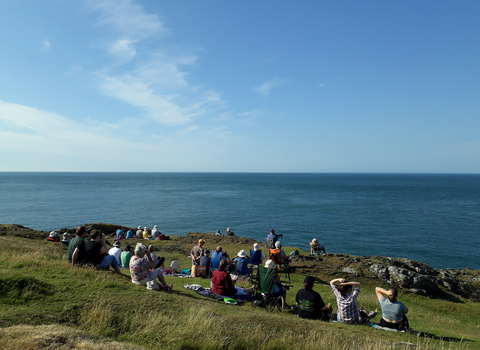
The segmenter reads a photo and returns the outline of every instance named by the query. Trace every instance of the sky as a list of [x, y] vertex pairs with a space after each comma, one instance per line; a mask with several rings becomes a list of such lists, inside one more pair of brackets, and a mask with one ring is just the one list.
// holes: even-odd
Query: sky
[[170, 0], [0, 0], [0, 171], [199, 172], [480, 173], [480, 2], [476, 0], [453, 1], [435, 0], [369, 1], [275, 0], [252, 1]]

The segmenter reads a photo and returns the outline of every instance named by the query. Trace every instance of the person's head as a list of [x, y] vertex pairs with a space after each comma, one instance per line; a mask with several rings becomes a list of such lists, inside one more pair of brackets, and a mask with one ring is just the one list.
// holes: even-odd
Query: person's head
[[226, 259], [222, 259], [221, 261], [220, 259], [218, 270], [221, 271], [226, 271], [228, 266], [228, 261]]
[[227, 228], [226, 231], [229, 232], [232, 230], [229, 228]]
[[148, 252], [149, 250], [152, 254], [154, 251], [154, 246], [153, 245], [149, 245], [148, 248]]
[[275, 268], [276, 265], [274, 261], [270, 259], [266, 261], [264, 266], [265, 268], [269, 268], [271, 269]]
[[115, 247], [119, 248], [121, 246], [121, 242], [119, 241], [115, 241], [113, 245]]
[[270, 232], [271, 234], [275, 234], [275, 230], [273, 229], [271, 229]]
[[141, 230], [142, 229], [141, 226], [138, 226], [137, 230]]
[[275, 242], [275, 245], [276, 249], [281, 249], [282, 247], [282, 243], [280, 241], [276, 241], [278, 242]]
[[259, 243], [255, 243], [253, 246], [254, 250], [257, 251], [261, 249], [259, 248], [261, 248]]
[[313, 287], [315, 280], [316, 279], [310, 276], [306, 276], [304, 280], [304, 289], [309, 289], [310, 291]]
[[342, 297], [344, 297], [348, 294], [351, 293], [352, 289], [352, 285], [346, 284], [344, 284], [348, 282], [343, 282], [345, 283], [341, 283], [338, 287], [338, 291], [341, 293]]
[[245, 250], [240, 250], [237, 255], [239, 257], [246, 257], [247, 254], [246, 254]]
[[135, 247], [134, 254], [137, 256], [142, 257], [144, 256], [147, 249], [147, 247], [143, 244], [140, 241]]
[[388, 296], [388, 298], [392, 303], [397, 301], [398, 293], [398, 289], [396, 288], [390, 288], [389, 291], [391, 295]]
[[81, 237], [86, 235], [87, 234], [86, 227], [82, 225], [82, 226], [77, 227], [76, 230], [76, 235]]
[[199, 239], [198, 242], [198, 246], [202, 247], [205, 243], [206, 241], [203, 239]]
[[95, 229], [90, 232], [90, 236], [92, 240], [100, 240], [102, 236], [102, 235], [101, 231], [100, 231], [96, 229]]
[[312, 240], [312, 244], [313, 243], [317, 244], [318, 242], [319, 241], [315, 238], [313, 238]]
[[132, 249], [131, 245], [129, 244], [128, 243], [125, 247], [124, 251], [127, 252], [131, 251]]
[[223, 250], [221, 246], [217, 246], [215, 250], [217, 252], [222, 252], [222, 250]]
[[219, 230], [217, 230], [216, 233], [219, 234], [222, 232]]
[[204, 256], [209, 256], [211, 252], [210, 249], [206, 249], [204, 253], [206, 255]]

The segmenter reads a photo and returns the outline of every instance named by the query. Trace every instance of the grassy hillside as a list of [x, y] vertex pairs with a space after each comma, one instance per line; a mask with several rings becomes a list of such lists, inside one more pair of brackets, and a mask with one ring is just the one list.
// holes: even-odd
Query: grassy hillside
[[[299, 319], [292, 311], [269, 313], [263, 309], [253, 309], [250, 304], [234, 306], [213, 301], [183, 287], [187, 283], [197, 283], [208, 287], [209, 279], [168, 277], [166, 282], [175, 284], [171, 293], [150, 291], [131, 283], [127, 269], [123, 275], [86, 268], [71, 267], [66, 261], [66, 251], [61, 244], [51, 243], [41, 240], [5, 235], [0, 237], [0, 343], [3, 349], [219, 349], [285, 349], [296, 348], [311, 349], [396, 349], [415, 345], [417, 349], [480, 349], [480, 304], [459, 298], [431, 299], [415, 295], [400, 293], [399, 297], [410, 309], [409, 318], [411, 327], [418, 331], [429, 333], [429, 337], [382, 331], [373, 328]], [[189, 251], [199, 236], [206, 237], [206, 247], [213, 248], [219, 244], [233, 256], [241, 249], [250, 249], [254, 241], [244, 238], [217, 237], [211, 234], [195, 234], [167, 241], [160, 241], [152, 243], [159, 249], [158, 255], [166, 257], [168, 262], [174, 259], [180, 260], [181, 268], [190, 268]], [[358, 301], [370, 310], [378, 307], [373, 291], [378, 281], [362, 279], [362, 293]], [[295, 295], [303, 280], [302, 275], [292, 275], [292, 287], [287, 296], [287, 303], [294, 304]], [[337, 306], [329, 285], [316, 285], [315, 290], [319, 291], [325, 301]], [[316, 276], [326, 281], [332, 278], [332, 270], [314, 271]], [[335, 277], [347, 277], [339, 272]], [[380, 315], [372, 321], [379, 322]], [[286, 248], [287, 253], [294, 248]]]

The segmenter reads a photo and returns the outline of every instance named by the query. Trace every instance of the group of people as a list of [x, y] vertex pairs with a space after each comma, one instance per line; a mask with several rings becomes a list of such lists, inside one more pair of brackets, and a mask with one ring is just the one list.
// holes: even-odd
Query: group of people
[[[129, 268], [132, 282], [141, 285], [158, 280], [162, 289], [169, 291], [174, 287], [166, 283], [163, 272], [165, 258], [155, 256], [153, 245], [148, 247], [140, 242], [133, 249], [128, 243], [122, 251], [121, 246], [121, 235], [122, 229], [117, 230], [113, 247], [108, 250], [105, 235], [100, 231], [95, 229], [89, 232], [91, 240], [86, 243], [85, 238], [88, 234], [85, 226], [81, 226], [76, 229], [76, 236], [70, 240], [67, 257], [69, 262], [73, 265], [89, 264], [101, 269], [111, 267], [119, 274], [121, 268]], [[255, 242], [249, 256], [245, 250], [240, 250], [232, 260], [229, 255], [221, 246], [216, 246], [214, 253], [204, 247], [206, 241], [201, 238], [191, 251], [192, 265], [197, 266], [204, 266], [208, 277], [211, 277], [211, 288], [214, 293], [227, 297], [239, 297], [253, 295], [255, 291], [253, 286], [249, 288], [236, 287], [231, 272], [235, 272], [236, 276], [250, 276], [252, 265], [262, 265], [266, 258], [264, 268], [277, 270], [278, 265], [287, 264], [289, 258], [285, 253], [275, 231], [272, 229], [266, 240], [269, 244], [269, 260], [263, 253], [259, 244]], [[331, 288], [336, 298], [338, 310], [336, 317], [336, 321], [352, 324], [364, 324], [377, 315], [377, 310], [369, 312], [362, 308], [358, 308], [357, 299], [360, 293], [360, 282], [348, 282], [341, 278], [330, 280]], [[397, 300], [398, 292], [396, 288], [386, 289], [378, 287], [374, 290], [382, 311], [382, 318], [378, 326], [399, 330], [409, 328], [407, 316], [408, 308], [402, 303]], [[296, 294], [297, 315], [302, 318], [312, 319], [329, 320], [332, 313], [332, 307], [330, 303], [326, 305], [319, 293], [313, 290], [315, 278], [306, 275], [303, 287]], [[286, 302], [286, 289], [277, 272], [275, 272], [275, 279], [272, 293], [280, 298], [282, 308], [291, 308]], [[310, 244], [319, 244], [315, 238]], [[145, 237], [144, 230], [141, 237]]]
[[[377, 315], [377, 309], [369, 312], [363, 308], [358, 308], [357, 299], [360, 293], [360, 283], [352, 281], [348, 282], [341, 278], [330, 280], [330, 285], [337, 301], [337, 310], [336, 321], [351, 324], [366, 324], [371, 319]], [[382, 313], [382, 318], [378, 326], [398, 330], [405, 330], [409, 328], [408, 320], [406, 316], [408, 309], [403, 303], [397, 300], [398, 291], [395, 287], [387, 290], [380, 287], [376, 287], [375, 292], [381, 307]], [[306, 276], [304, 282], [304, 288], [297, 291], [296, 300], [299, 317], [311, 319], [318, 319], [328, 321], [332, 312], [332, 307], [330, 303], [326, 306], [319, 293], [313, 290], [315, 279], [310, 276]]]
[[138, 226], [136, 233], [131, 229], [126, 230], [119, 226], [115, 234], [115, 240], [131, 239], [135, 238], [139, 239], [154, 240], [167, 240], [170, 238], [158, 230], [157, 225], [153, 225], [155, 226], [151, 229], [147, 227]]

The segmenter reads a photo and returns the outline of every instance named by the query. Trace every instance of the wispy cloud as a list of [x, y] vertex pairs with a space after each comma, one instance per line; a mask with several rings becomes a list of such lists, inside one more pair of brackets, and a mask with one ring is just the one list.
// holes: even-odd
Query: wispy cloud
[[48, 51], [50, 49], [51, 45], [49, 41], [47, 40], [43, 40], [41, 43], [41, 45], [40, 50], [43, 51]]
[[270, 80], [257, 87], [253, 88], [253, 90], [265, 96], [269, 95], [271, 89], [276, 86], [283, 84], [284, 81], [281, 79], [277, 77], [275, 78]]
[[[92, 9], [100, 13], [98, 24], [109, 29], [113, 35], [111, 41], [107, 46], [108, 51], [117, 62], [113, 67], [105, 67], [98, 74], [98, 88], [103, 94], [123, 101], [142, 110], [145, 116], [159, 123], [174, 125], [182, 125], [190, 122], [196, 117], [206, 114], [212, 108], [217, 108], [222, 105], [220, 95], [212, 90], [205, 90], [191, 84], [187, 79], [188, 72], [183, 69], [194, 64], [197, 57], [190, 54], [172, 53], [167, 50], [155, 50], [147, 52], [137, 49], [147, 37], [158, 40], [169, 32], [155, 15], [146, 13], [142, 6], [135, 4], [129, 0], [111, 0], [95, 1], [87, 0]], [[118, 61], [128, 62], [128, 65], [118, 66]]]

